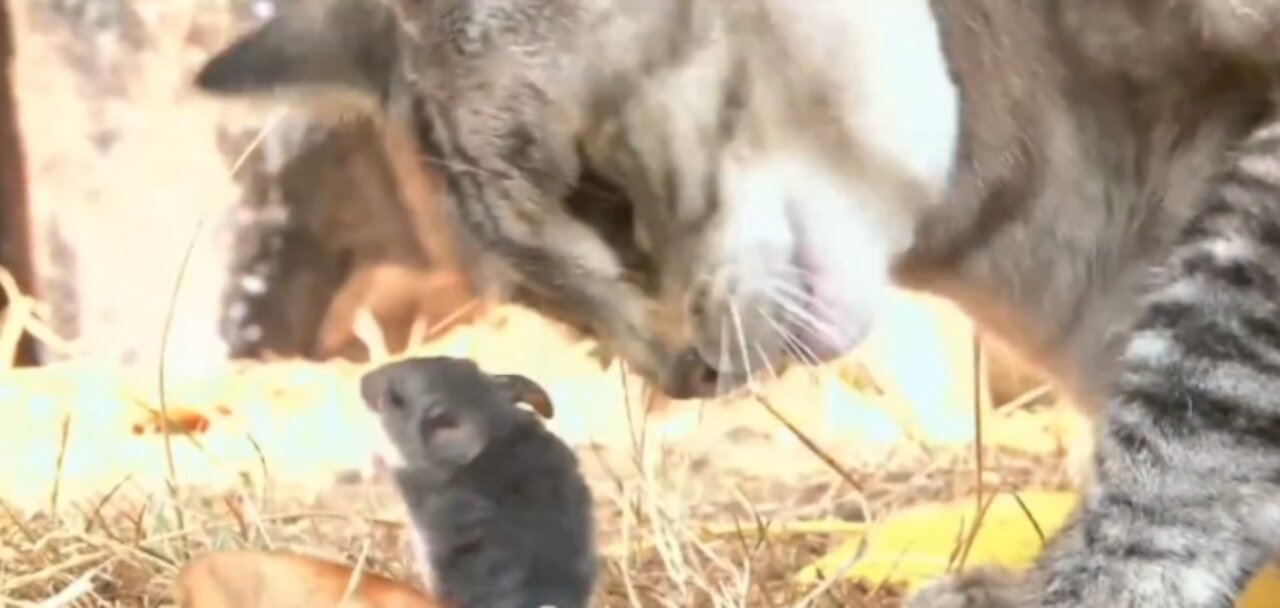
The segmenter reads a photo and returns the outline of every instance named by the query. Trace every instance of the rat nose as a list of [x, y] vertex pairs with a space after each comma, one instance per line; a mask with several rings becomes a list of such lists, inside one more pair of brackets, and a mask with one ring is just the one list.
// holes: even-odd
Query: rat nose
[[380, 369], [365, 373], [360, 382], [360, 393], [367, 407], [374, 412], [379, 412], [387, 392], [390, 388], [389, 383], [389, 377], [385, 370]]

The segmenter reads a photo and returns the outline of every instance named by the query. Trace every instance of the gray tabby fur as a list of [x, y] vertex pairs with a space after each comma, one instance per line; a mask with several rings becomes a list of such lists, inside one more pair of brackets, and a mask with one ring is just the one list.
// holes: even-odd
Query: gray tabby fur
[[364, 400], [380, 415], [383, 428], [402, 458], [393, 465], [394, 480], [407, 506], [428, 588], [436, 599], [448, 606], [498, 608], [580, 608], [587, 605], [598, 572], [590, 491], [581, 474], [573, 451], [516, 402], [531, 401], [549, 417], [551, 403], [538, 385], [518, 375], [486, 375], [470, 360], [426, 356], [387, 364], [367, 373], [360, 382]]
[[978, 569], [925, 589], [908, 603], [906, 608], [991, 608], [1226, 607], [1280, 546], [1280, 114], [1276, 114], [1241, 144], [1206, 199], [1208, 203], [1182, 231], [1170, 259], [1156, 268], [1124, 347], [1106, 405], [1095, 460], [1095, 483], [1084, 491], [1081, 507], [1022, 581], [1000, 571]]
[[[1190, 381], [1166, 387], [1187, 409], [1155, 416], [1159, 398], [1132, 394], [1134, 362], [1120, 360], [1152, 298], [1174, 283], [1153, 269], [1174, 269], [1197, 246], [1180, 237], [1219, 200], [1214, 177], [1232, 162], [1228, 151], [1266, 121], [1280, 50], [1280, 2], [1246, 0], [852, 0], [387, 0], [400, 14], [397, 36], [344, 19], [344, 37], [393, 45], [399, 68], [389, 71], [390, 85], [337, 69], [331, 83], [353, 85], [395, 122], [419, 129], [421, 143], [450, 179], [450, 207], [472, 244], [498, 258], [499, 279], [538, 290], [543, 311], [588, 325], [670, 394], [706, 393], [707, 386], [689, 387], [677, 371], [691, 349], [724, 375], [739, 376], [792, 359], [819, 363], [859, 342], [888, 281], [950, 298], [988, 331], [1043, 368], [1099, 420], [1098, 474], [1079, 517], [1024, 587], [996, 583], [1007, 576], [969, 577], [964, 584], [989, 593], [952, 594], [946, 582], [916, 606], [1097, 605], [1195, 607], [1224, 605], [1279, 535], [1271, 487], [1259, 481], [1280, 458], [1280, 431], [1264, 423], [1275, 414], [1255, 365], [1229, 361], [1209, 371], [1197, 366], [1244, 352], [1210, 334], [1181, 338], [1168, 369]], [[635, 242], [607, 240], [559, 204], [587, 170], [607, 177], [633, 200]], [[211, 62], [205, 69], [206, 90], [262, 90], [264, 64], [305, 74], [307, 62], [329, 62], [332, 52], [303, 52], [339, 34], [295, 37], [288, 61]], [[634, 244], [651, 258], [656, 288], [651, 293], [626, 280], [618, 252]], [[1188, 318], [1241, 312], [1214, 298], [1255, 302], [1261, 292], [1239, 287], [1236, 296], [1214, 292]], [[1183, 390], [1207, 379], [1226, 382], [1235, 398], [1215, 400]], [[1252, 348], [1270, 357], [1265, 333]], [[241, 48], [266, 47], [258, 36]]]

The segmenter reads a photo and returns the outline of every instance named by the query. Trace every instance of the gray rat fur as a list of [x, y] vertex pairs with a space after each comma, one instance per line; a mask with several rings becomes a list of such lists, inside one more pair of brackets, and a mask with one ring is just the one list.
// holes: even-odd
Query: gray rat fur
[[421, 357], [384, 365], [366, 374], [361, 381], [362, 397], [379, 416], [388, 436], [404, 459], [393, 468], [394, 481], [407, 505], [430, 591], [439, 600], [457, 608], [573, 608], [587, 605], [598, 572], [590, 491], [578, 468], [576, 455], [530, 412], [516, 405], [523, 400], [548, 418], [553, 413], [543, 388], [519, 375], [488, 375], [470, 360], [442, 357]]

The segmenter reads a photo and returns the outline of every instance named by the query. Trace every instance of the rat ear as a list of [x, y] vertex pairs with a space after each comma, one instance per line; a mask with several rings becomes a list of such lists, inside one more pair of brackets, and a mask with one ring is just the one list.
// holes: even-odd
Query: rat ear
[[324, 2], [301, 3], [295, 9], [279, 14], [218, 53], [204, 64], [195, 78], [196, 87], [208, 93], [241, 96], [268, 95], [290, 92], [302, 92], [356, 95], [381, 104], [386, 98], [397, 54], [396, 23], [392, 9], [385, 0], [328, 0]]
[[542, 386], [527, 377], [517, 374], [492, 375], [493, 380], [506, 392], [512, 402], [522, 402], [531, 406], [533, 410], [544, 418], [551, 419], [554, 414], [553, 404], [548, 394]]

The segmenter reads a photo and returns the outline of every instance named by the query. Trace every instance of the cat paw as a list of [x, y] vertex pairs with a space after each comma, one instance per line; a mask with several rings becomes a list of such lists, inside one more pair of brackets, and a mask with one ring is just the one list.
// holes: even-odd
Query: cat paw
[[1003, 568], [981, 567], [946, 577], [925, 586], [914, 594], [903, 604], [903, 608], [1029, 608], [1029, 604], [1019, 594], [1019, 577]]

